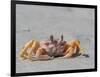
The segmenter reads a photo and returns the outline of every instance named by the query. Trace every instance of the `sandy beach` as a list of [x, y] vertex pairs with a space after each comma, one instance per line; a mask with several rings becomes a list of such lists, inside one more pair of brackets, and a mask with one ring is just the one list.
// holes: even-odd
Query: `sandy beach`
[[[43, 6], [31, 5], [21, 5], [17, 4], [16, 7], [16, 73], [34, 72], [48, 71], [65, 70], [83, 69], [87, 69], [94, 68], [94, 57], [95, 52], [94, 43], [94, 9], [80, 8], [62, 7]], [[73, 39], [79, 39], [81, 43], [81, 47], [85, 48], [85, 52], [84, 53], [89, 55], [89, 57], [87, 58], [83, 56], [79, 56], [74, 58], [69, 59], [55, 58], [54, 60], [42, 61], [35, 61], [31, 62], [27, 60], [23, 61], [18, 58], [18, 55], [21, 48], [25, 43], [32, 39], [39, 40], [39, 41], [48, 39], [49, 35], [51, 35], [52, 33], [55, 37], [56, 38], [60, 38], [60, 35], [63, 34], [64, 36], [64, 40], [69, 41]]]

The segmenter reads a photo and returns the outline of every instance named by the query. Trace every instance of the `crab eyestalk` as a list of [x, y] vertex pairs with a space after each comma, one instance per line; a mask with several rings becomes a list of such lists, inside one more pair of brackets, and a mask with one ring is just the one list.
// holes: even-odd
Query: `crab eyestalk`
[[63, 41], [63, 37], [64, 38], [62, 34], [61, 36], [61, 41]]
[[50, 35], [50, 41], [53, 42], [54, 40], [53, 35]]

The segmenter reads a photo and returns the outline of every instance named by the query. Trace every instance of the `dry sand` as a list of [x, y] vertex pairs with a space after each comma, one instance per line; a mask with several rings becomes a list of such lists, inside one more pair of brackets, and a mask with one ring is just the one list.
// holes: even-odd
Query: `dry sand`
[[[18, 5], [17, 3], [16, 8], [16, 72], [18, 73], [33, 72], [48, 71], [65, 70], [83, 69], [87, 69], [94, 68], [94, 53], [95, 55], [94, 46], [94, 9], [80, 8], [61, 7], [51, 7], [45, 6], [27, 5]], [[53, 34], [56, 37], [54, 38], [59, 38], [62, 33], [64, 35], [64, 39], [68, 41], [72, 39], [79, 39], [81, 42], [81, 46], [86, 49], [84, 52], [90, 56], [87, 58], [83, 56], [79, 56], [71, 59], [67, 59], [57, 58], [53, 60], [43, 61], [37, 61], [31, 62], [27, 60], [24, 61], [20, 60], [19, 61], [18, 55], [20, 48], [27, 42], [32, 39], [43, 40], [48, 39], [49, 35]]]

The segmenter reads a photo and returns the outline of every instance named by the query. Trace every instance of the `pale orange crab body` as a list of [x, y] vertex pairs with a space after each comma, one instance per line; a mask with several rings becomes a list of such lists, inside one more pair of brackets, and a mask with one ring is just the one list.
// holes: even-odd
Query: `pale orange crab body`
[[[78, 40], [72, 40], [68, 42], [64, 41], [63, 42], [63, 38], [61, 35], [61, 41], [59, 42], [56, 40], [55, 42], [53, 38], [50, 38], [50, 41], [39, 41], [41, 42], [34, 40], [32, 40], [25, 44], [25, 46], [21, 49], [20, 53], [20, 57], [26, 59], [32, 59], [32, 55], [33, 56], [37, 58], [43, 60], [41, 59], [45, 60], [46, 59], [47, 60], [52, 58], [50, 57], [60, 56], [65, 58], [69, 58], [73, 56], [74, 55], [76, 55], [80, 53], [80, 41]], [[27, 50], [30, 48], [30, 51]]]

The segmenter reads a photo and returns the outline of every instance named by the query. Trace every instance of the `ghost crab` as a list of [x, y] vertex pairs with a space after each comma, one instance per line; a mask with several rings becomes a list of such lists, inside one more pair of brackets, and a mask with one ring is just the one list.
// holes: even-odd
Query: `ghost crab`
[[52, 34], [49, 39], [50, 40], [43, 41], [31, 40], [25, 44], [23, 48], [20, 50], [20, 55], [19, 53], [20, 58], [25, 59], [33, 60], [32, 59], [32, 57], [36, 58], [38, 60], [45, 60], [54, 59], [54, 57], [58, 57], [69, 58], [73, 57], [73, 56], [81, 54], [80, 41], [78, 40], [72, 40], [68, 42], [63, 40], [63, 35], [61, 35], [61, 39], [59, 40], [55, 40]]

